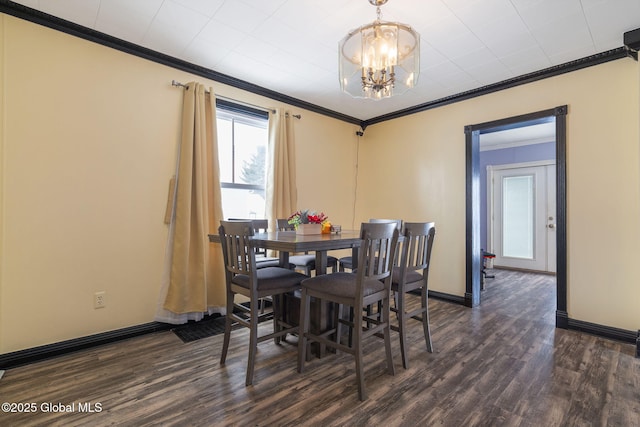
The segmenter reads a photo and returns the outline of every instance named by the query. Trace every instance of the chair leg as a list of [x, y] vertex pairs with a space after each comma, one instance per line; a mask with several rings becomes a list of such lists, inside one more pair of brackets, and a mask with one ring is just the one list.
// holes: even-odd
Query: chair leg
[[421, 302], [423, 310], [422, 319], [424, 333], [428, 352], [433, 352], [433, 348], [430, 330], [429, 316], [428, 305], [428, 297], [427, 293], [428, 293], [427, 289], [423, 288], [421, 294]]
[[224, 334], [222, 351], [221, 355], [220, 364], [224, 364], [225, 363], [229, 345], [230, 340], [230, 336], [232, 328], [232, 323], [231, 314], [233, 313], [234, 301], [234, 294], [231, 292], [227, 292], [227, 313], [225, 317], [225, 329]]
[[371, 316], [373, 312], [372, 307], [373, 306], [369, 305], [365, 307], [364, 311], [367, 319], [366, 322], [366, 327], [368, 330], [371, 326], [371, 322], [369, 321], [369, 317]]
[[398, 301], [399, 293], [397, 292], [393, 292], [394, 296], [394, 300], [395, 310], [396, 320], [399, 320], [399, 314], [400, 314], [398, 310]]
[[[350, 348], [353, 344], [353, 332], [354, 328], [349, 328], [348, 331], [348, 345]], [[348, 319], [350, 323], [354, 324], [355, 323], [354, 314], [354, 308], [350, 306], [349, 309], [349, 315]]]
[[[339, 344], [341, 343], [342, 329], [342, 321], [341, 323], [342, 316], [342, 312], [344, 308], [343, 304], [334, 303], [334, 326], [336, 330], [336, 337], [335, 342]], [[340, 352], [336, 347], [336, 353]]]
[[300, 309], [299, 331], [298, 352], [298, 372], [302, 373], [304, 369], [304, 365], [307, 355], [307, 342], [308, 340], [307, 335], [309, 331], [310, 317], [309, 313], [310, 309], [310, 298], [305, 288], [303, 287], [301, 292]]
[[255, 304], [251, 304], [250, 311], [250, 336], [249, 353], [247, 369], [246, 380], [245, 386], [249, 386], [252, 385], [255, 362], [256, 352], [257, 354], [258, 322], [258, 309]]
[[[283, 328], [281, 323], [283, 311], [283, 295], [272, 295], [273, 323], [273, 327], [274, 333], [281, 331]], [[282, 337], [278, 336], [279, 337], [274, 337], [274, 342], [277, 346], [286, 336]]]
[[391, 343], [390, 315], [390, 301], [388, 298], [381, 302], [382, 304], [381, 309], [383, 310], [381, 316], [385, 326], [383, 330], [384, 339], [385, 343], [385, 347], [387, 362], [388, 373], [391, 375], [395, 375], [395, 368], [393, 362]]
[[401, 291], [397, 293], [396, 298], [396, 302], [398, 318], [398, 327], [399, 333], [401, 354], [403, 367], [405, 369], [409, 369], [408, 353], [406, 348], [407, 344], [407, 339], [406, 326], [407, 320], [405, 304], [405, 293]]
[[355, 362], [356, 378], [358, 389], [358, 393], [360, 401], [365, 401], [367, 398], [364, 382], [363, 365], [362, 335], [362, 311], [361, 310], [356, 321], [354, 323], [353, 331], [354, 341], [353, 345]]

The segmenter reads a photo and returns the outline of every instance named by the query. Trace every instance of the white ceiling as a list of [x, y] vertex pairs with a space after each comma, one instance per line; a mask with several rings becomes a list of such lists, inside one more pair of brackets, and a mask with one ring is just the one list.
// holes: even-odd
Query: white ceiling
[[546, 123], [536, 124], [499, 131], [481, 134], [479, 137], [480, 147], [480, 151], [484, 151], [528, 145], [552, 142], [555, 142], [555, 120]]
[[349, 31], [375, 19], [375, 8], [364, 0], [19, 0], [18, 3], [139, 45], [358, 119], [365, 120], [623, 46], [623, 33], [640, 27], [640, 0], [390, 0], [382, 9], [382, 20], [396, 20], [412, 26], [421, 34], [421, 73], [417, 87], [402, 95], [378, 101], [353, 98], [339, 91], [337, 42]]

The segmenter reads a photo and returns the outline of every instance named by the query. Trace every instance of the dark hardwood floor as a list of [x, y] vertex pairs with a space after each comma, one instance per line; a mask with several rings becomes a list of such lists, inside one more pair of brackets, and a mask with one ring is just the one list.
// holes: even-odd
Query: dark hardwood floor
[[[555, 277], [498, 270], [495, 279], [488, 279], [482, 305], [474, 309], [430, 299], [432, 333], [435, 353], [427, 353], [419, 323], [410, 328], [410, 370], [403, 370], [398, 347], [394, 348], [395, 377], [386, 373], [382, 340], [371, 339], [366, 346], [365, 382], [370, 398], [365, 402], [358, 401], [353, 359], [344, 353], [309, 362], [303, 375], [296, 372], [296, 338], [278, 347], [271, 341], [260, 344], [253, 387], [244, 387], [248, 340], [246, 329], [233, 335], [226, 366], [219, 366], [221, 335], [185, 344], [171, 332], [160, 332], [8, 370], [0, 381], [0, 401], [35, 405], [35, 413], [0, 413], [0, 426], [58, 425], [62, 426], [89, 425], [230, 425], [245, 426], [302, 425], [379, 426], [640, 426], [640, 360], [634, 358], [635, 346], [555, 327]], [[44, 412], [55, 404], [70, 405], [73, 412]], [[86, 412], [89, 402], [94, 412]]]

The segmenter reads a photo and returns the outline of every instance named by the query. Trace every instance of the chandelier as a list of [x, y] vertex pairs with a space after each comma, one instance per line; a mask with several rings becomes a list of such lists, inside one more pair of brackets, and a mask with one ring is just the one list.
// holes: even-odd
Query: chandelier
[[390, 97], [395, 94], [400, 94], [416, 85], [420, 71], [419, 58], [420, 49], [419, 45], [420, 35], [409, 26], [401, 23], [382, 21], [380, 6], [384, 5], [388, 0], [369, 0], [369, 3], [377, 7], [377, 19], [373, 22], [350, 31], [339, 43], [339, 77], [342, 91], [359, 98], [381, 99]]

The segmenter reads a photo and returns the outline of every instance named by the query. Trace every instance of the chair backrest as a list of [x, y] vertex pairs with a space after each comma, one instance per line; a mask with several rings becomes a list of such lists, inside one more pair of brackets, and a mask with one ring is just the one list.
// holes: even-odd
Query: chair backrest
[[252, 222], [254, 232], [259, 233], [267, 232], [269, 227], [268, 226], [268, 220], [266, 219], [253, 219]]
[[[235, 222], [251, 222], [254, 233], [264, 233], [268, 231], [268, 219], [249, 219], [229, 218], [228, 221]], [[256, 254], [264, 257], [267, 253], [267, 250], [263, 248], [254, 248]]]
[[251, 241], [254, 231], [252, 221], [237, 221], [220, 221], [221, 224], [218, 230], [220, 238], [224, 259], [228, 285], [232, 277], [237, 274], [253, 276], [256, 270], [256, 261], [255, 252]]
[[402, 232], [403, 220], [401, 219], [385, 219], [371, 218], [370, 220], [369, 218], [369, 223], [382, 223], [391, 222], [395, 223], [398, 230]]
[[266, 219], [250, 219], [232, 218], [228, 218], [228, 221], [239, 222], [237, 221], [244, 222], [251, 222], [252, 224], [253, 229], [255, 233], [260, 233], [267, 232], [268, 230], [268, 220]]
[[402, 242], [401, 258], [399, 266], [402, 277], [409, 271], [421, 271], [425, 279], [425, 285], [427, 280], [430, 260], [436, 230], [434, 222], [418, 223], [412, 223], [408, 222], [404, 224], [404, 238]]
[[288, 219], [277, 219], [276, 222], [277, 227], [278, 231], [294, 231], [296, 227], [292, 224], [288, 224]]
[[399, 233], [395, 222], [370, 223], [362, 223], [360, 233], [362, 241], [359, 251], [358, 267], [357, 273], [359, 280], [370, 279], [383, 280], [390, 288], [392, 270], [395, 256]]
[[[400, 235], [401, 233], [402, 235], [403, 220], [401, 219], [386, 219], [374, 218], [370, 218], [368, 223], [387, 223], [391, 222], [396, 224], [396, 228], [398, 229]], [[398, 265], [400, 258], [398, 255], [397, 250], [396, 252], [395, 261], [395, 265]], [[396, 248], [399, 249], [399, 246]]]

